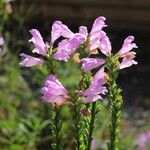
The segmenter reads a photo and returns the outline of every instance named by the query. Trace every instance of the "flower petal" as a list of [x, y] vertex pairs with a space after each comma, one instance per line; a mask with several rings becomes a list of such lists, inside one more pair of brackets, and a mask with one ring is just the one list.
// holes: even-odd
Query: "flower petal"
[[102, 16], [101, 16], [96, 19], [95, 20], [92, 27], [89, 37], [89, 50], [93, 50], [98, 48], [100, 43], [100, 40], [101, 36], [106, 34], [102, 29], [102, 28], [108, 26], [104, 24], [106, 23], [105, 22], [106, 18]]
[[79, 33], [84, 36], [85, 40], [87, 39], [88, 34], [87, 27], [83, 26], [80, 26], [79, 29]]
[[104, 59], [92, 58], [85, 58], [81, 60], [82, 64], [82, 65], [81, 69], [85, 72], [87, 73], [88, 72], [104, 64], [105, 62], [105, 60]]
[[111, 54], [112, 46], [111, 48], [111, 43], [109, 39], [106, 35], [103, 35], [102, 37], [101, 35], [99, 47], [101, 52], [107, 56], [109, 56]]
[[101, 84], [102, 85], [106, 83], [107, 79], [105, 77], [104, 67], [102, 67], [94, 76], [92, 80], [92, 83], [99, 81], [101, 81], [100, 85]]
[[82, 91], [78, 91], [78, 94], [80, 94], [84, 96], [85, 98], [83, 100], [84, 103], [93, 102], [99, 99], [101, 99], [101, 94], [104, 95], [108, 92], [105, 86], [104, 85], [106, 82], [104, 78], [104, 71], [103, 71], [104, 69], [102, 68], [97, 75], [97, 76], [100, 75], [100, 77], [97, 77], [93, 79], [90, 86], [84, 91], [80, 90]]
[[76, 34], [72, 39], [66, 40], [61, 41], [58, 46], [58, 51], [53, 55], [54, 59], [62, 61], [68, 61], [68, 58], [69, 60], [71, 54], [76, 50], [77, 50], [77, 47], [78, 49], [80, 45], [84, 43], [84, 39], [82, 35], [78, 34]]
[[102, 30], [102, 28], [107, 26], [105, 23], [106, 18], [102, 16], [101, 16], [96, 19], [95, 20], [92, 27], [90, 34], [91, 35], [98, 31]]
[[91, 95], [87, 96], [87, 97], [83, 99], [83, 103], [91, 103], [101, 99], [103, 98], [99, 95]]
[[19, 66], [26, 67], [30, 67], [34, 66], [38, 64], [43, 64], [44, 62], [44, 60], [39, 58], [33, 57], [29, 55], [27, 55], [23, 53], [20, 54], [20, 56], [25, 59], [23, 61], [19, 63], [21, 65]]
[[130, 58], [123, 58], [122, 62], [120, 63], [119, 68], [122, 69], [129, 67], [133, 65], [137, 65], [138, 63], [134, 60]]
[[63, 25], [61, 21], [55, 21], [52, 26], [51, 37], [51, 44], [52, 44], [61, 36], [65, 37], [66, 38], [71, 38], [75, 35], [74, 34], [64, 23]]
[[35, 29], [33, 29], [29, 31], [32, 35], [33, 36], [29, 41], [29, 42], [33, 42], [34, 46], [35, 44], [35, 49], [31, 52], [35, 53], [35, 52], [41, 55], [46, 56], [47, 54], [46, 50], [45, 50], [47, 46], [44, 42], [42, 37], [39, 31]]

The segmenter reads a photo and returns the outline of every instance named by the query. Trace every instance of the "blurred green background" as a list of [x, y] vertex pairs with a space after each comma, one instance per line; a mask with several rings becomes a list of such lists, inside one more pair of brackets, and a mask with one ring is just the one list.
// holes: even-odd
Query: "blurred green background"
[[[24, 52], [30, 55], [33, 46], [27, 42], [31, 37], [28, 31], [33, 28], [39, 29], [45, 41], [49, 41], [52, 23], [56, 20], [60, 20], [64, 23], [68, 25], [73, 32], [78, 32], [78, 27], [84, 25], [88, 27], [89, 31], [95, 18], [99, 16], [105, 16], [107, 19], [106, 23], [108, 26], [105, 30], [108, 34], [113, 44], [114, 51], [118, 51], [120, 49], [124, 39], [129, 35], [134, 35], [136, 39], [135, 40], [138, 46], [136, 59], [139, 64], [130, 68], [121, 71], [118, 83], [123, 89], [123, 96], [124, 106], [122, 118], [121, 132], [122, 130], [121, 139], [120, 150], [140, 150], [138, 138], [143, 133], [150, 130], [150, 77], [150, 4], [149, 0], [130, 0], [125, 1], [115, 0], [108, 1], [96, 0], [13, 0], [9, 2], [5, 0], [0, 0], [0, 24], [1, 28], [0, 33], [4, 37], [5, 41], [3, 48], [3, 53], [0, 57], [0, 150], [42, 150], [51, 149], [50, 145], [51, 141], [49, 137], [49, 131], [48, 126], [50, 126], [48, 119], [48, 106], [41, 101], [40, 96], [40, 89], [43, 84], [44, 80], [48, 74], [45, 68], [36, 67], [30, 68], [20, 68], [19, 63], [20, 60], [19, 53]], [[109, 120], [107, 106], [107, 100], [104, 100], [101, 105], [101, 111], [98, 118], [95, 136], [97, 150], [101, 150], [105, 149], [108, 135], [108, 124]], [[67, 88], [73, 90], [77, 84], [81, 73], [78, 65], [75, 65], [72, 62], [57, 64], [60, 77], [60, 79]], [[66, 150], [72, 150], [72, 142], [71, 136], [73, 133], [69, 126], [71, 117], [68, 108], [64, 108], [64, 119], [65, 123], [63, 127], [66, 132], [64, 141]], [[148, 146], [144, 149], [148, 150]]]

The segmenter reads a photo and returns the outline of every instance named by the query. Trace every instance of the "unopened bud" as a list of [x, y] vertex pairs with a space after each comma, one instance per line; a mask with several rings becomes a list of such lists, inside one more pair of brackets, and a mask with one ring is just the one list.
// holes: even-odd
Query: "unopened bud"
[[85, 109], [81, 109], [80, 112], [85, 116], [90, 116], [91, 114], [91, 113], [88, 109], [84, 108]]
[[105, 71], [104, 73], [104, 78], [106, 81], [106, 83], [109, 79], [109, 77], [107, 73]]
[[76, 63], [80, 63], [80, 56], [79, 58], [80, 54], [78, 53], [74, 53], [72, 57], [72, 60]]

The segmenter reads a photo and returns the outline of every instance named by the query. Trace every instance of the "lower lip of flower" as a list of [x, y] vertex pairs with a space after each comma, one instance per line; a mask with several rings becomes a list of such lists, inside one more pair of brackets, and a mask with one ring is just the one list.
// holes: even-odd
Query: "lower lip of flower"
[[137, 53], [134, 52], [129, 52], [127, 53], [119, 56], [122, 58], [125, 58], [123, 57], [128, 58], [135, 58], [135, 54]]

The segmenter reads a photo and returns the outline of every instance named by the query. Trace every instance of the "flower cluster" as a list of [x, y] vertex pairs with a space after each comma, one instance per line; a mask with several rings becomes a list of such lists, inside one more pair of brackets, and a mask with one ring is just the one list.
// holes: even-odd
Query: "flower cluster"
[[[94, 22], [91, 30], [88, 34], [87, 27], [83, 26], [79, 27], [79, 33], [74, 33], [64, 24], [60, 21], [55, 21], [52, 26], [50, 42], [44, 42], [42, 37], [39, 31], [35, 29], [30, 30], [32, 37], [29, 41], [33, 43], [35, 47], [32, 51], [32, 53], [37, 53], [39, 57], [35, 57], [22, 53], [20, 55], [24, 60], [19, 64], [24, 67], [31, 67], [38, 64], [43, 65], [47, 60], [56, 61], [63, 61], [67, 62], [80, 48], [84, 46], [86, 48], [82, 51], [89, 54], [87, 58], [82, 58], [77, 62], [80, 62], [82, 71], [86, 74], [90, 72], [94, 69], [99, 68], [98, 72], [94, 75], [91, 81], [91, 85], [87, 89], [83, 90], [77, 90], [78, 94], [83, 95], [83, 102], [86, 103], [93, 102], [102, 99], [101, 95], [105, 95], [107, 92], [105, 85], [108, 79], [108, 75], [104, 72], [105, 70], [106, 59], [112, 56], [112, 48], [111, 43], [107, 35], [102, 29], [108, 25], [105, 24], [106, 18], [100, 15]], [[50, 75], [46, 80], [44, 86], [41, 91], [43, 100], [52, 103], [61, 103], [65, 101], [65, 98], [68, 93], [68, 91], [64, 88], [55, 75]], [[114, 55], [118, 58], [117, 66], [121, 69], [125, 68], [138, 63], [134, 59], [136, 53], [130, 50], [137, 47], [135, 43], [133, 43], [135, 37], [129, 36], [125, 39], [120, 51]], [[99, 58], [97, 55], [92, 58], [93, 54], [103, 53], [107, 58]], [[55, 48], [54, 45], [55, 41], [61, 37], [63, 37], [63, 40], [59, 42]], [[51, 58], [50, 60], [47, 58]], [[121, 60], [121, 62], [118, 61]]]

